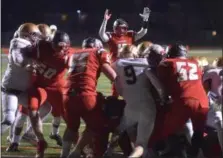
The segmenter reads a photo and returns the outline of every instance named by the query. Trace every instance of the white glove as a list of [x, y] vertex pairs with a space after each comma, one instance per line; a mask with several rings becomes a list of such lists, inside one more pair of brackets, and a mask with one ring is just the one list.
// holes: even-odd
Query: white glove
[[143, 13], [141, 14], [142, 13], [139, 14], [141, 18], [142, 16], [143, 20], [144, 21], [148, 21], [151, 11], [148, 7], [144, 7]]

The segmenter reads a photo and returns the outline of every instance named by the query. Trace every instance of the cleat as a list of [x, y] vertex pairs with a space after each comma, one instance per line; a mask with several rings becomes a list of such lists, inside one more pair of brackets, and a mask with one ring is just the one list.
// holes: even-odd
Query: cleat
[[55, 140], [57, 144], [57, 145], [62, 146], [62, 139], [60, 135], [58, 134], [53, 135], [52, 132], [49, 137], [51, 139]]
[[44, 153], [47, 148], [47, 146], [48, 146], [46, 141], [44, 140], [40, 141], [37, 143], [37, 152], [35, 158], [44, 158]]
[[35, 135], [31, 133], [32, 134], [28, 133], [26, 133], [22, 136], [22, 140], [27, 142], [34, 146], [37, 146], [37, 143], [38, 141]]
[[19, 146], [18, 143], [11, 143], [7, 149], [6, 148], [6, 152], [19, 152], [18, 147]]

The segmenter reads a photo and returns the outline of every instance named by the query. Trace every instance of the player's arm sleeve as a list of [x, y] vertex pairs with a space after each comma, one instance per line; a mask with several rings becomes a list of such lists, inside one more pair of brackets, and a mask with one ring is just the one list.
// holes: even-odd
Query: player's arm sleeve
[[23, 48], [14, 48], [10, 50], [10, 53], [13, 59], [14, 63], [18, 66], [23, 67], [30, 63], [31, 61], [31, 57], [30, 59], [28, 55], [29, 53], [29, 48], [27, 47]]
[[100, 49], [98, 53], [99, 55], [99, 60], [101, 67], [101, 69], [102, 71], [111, 82], [115, 82], [114, 81], [117, 76], [116, 73], [112, 67], [111, 68], [110, 59], [110, 54], [102, 49], [101, 50]]
[[142, 27], [139, 31], [135, 33], [134, 38], [135, 42], [136, 41], [140, 39], [146, 35], [148, 30], [147, 28]]
[[110, 39], [110, 37], [106, 32], [107, 21], [108, 20], [104, 19], [99, 30], [99, 35], [100, 37], [103, 42], [108, 42]]
[[165, 92], [164, 88], [162, 84], [156, 75], [155, 75], [148, 69], [146, 69], [145, 72], [146, 76], [147, 76], [151, 83], [155, 88], [161, 100], [164, 101], [166, 100], [167, 96]]
[[205, 73], [204, 74], [202, 78], [203, 84], [203, 86], [204, 88], [207, 93], [211, 88], [211, 83], [212, 85], [211, 81], [212, 82], [213, 73], [208, 71]]

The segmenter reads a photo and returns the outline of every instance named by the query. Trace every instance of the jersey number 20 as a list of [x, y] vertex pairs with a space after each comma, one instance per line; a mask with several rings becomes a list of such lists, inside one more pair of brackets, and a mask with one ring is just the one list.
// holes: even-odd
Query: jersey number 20
[[45, 78], [50, 79], [55, 75], [56, 75], [57, 71], [56, 70], [51, 68], [47, 68], [47, 66], [43, 64], [40, 64], [38, 70], [38, 72], [44, 76]]
[[135, 71], [132, 65], [128, 65], [130, 66], [125, 66], [124, 69], [124, 73], [125, 75], [128, 79], [126, 81], [127, 84], [132, 85], [130, 84], [135, 84], [137, 80], [136, 76]]
[[[189, 62], [176, 62], [177, 70], [177, 71], [179, 74], [178, 82], [179, 81], [183, 81], [194, 80], [198, 80], [199, 76], [198, 75], [198, 68], [196, 64]], [[189, 70], [185, 68], [186, 66], [190, 69]]]

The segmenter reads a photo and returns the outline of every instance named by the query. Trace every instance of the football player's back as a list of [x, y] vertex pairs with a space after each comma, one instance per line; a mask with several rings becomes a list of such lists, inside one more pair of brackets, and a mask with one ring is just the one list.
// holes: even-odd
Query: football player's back
[[116, 64], [116, 67], [120, 82], [119, 80], [119, 83], [120, 87], [122, 90], [122, 95], [128, 104], [137, 104], [137, 106], [139, 102], [148, 101], [148, 98], [151, 96], [148, 89], [149, 87], [149, 83], [147, 78], [144, 72], [144, 70], [148, 65], [147, 59], [145, 58], [137, 58], [133, 59], [119, 59]]

